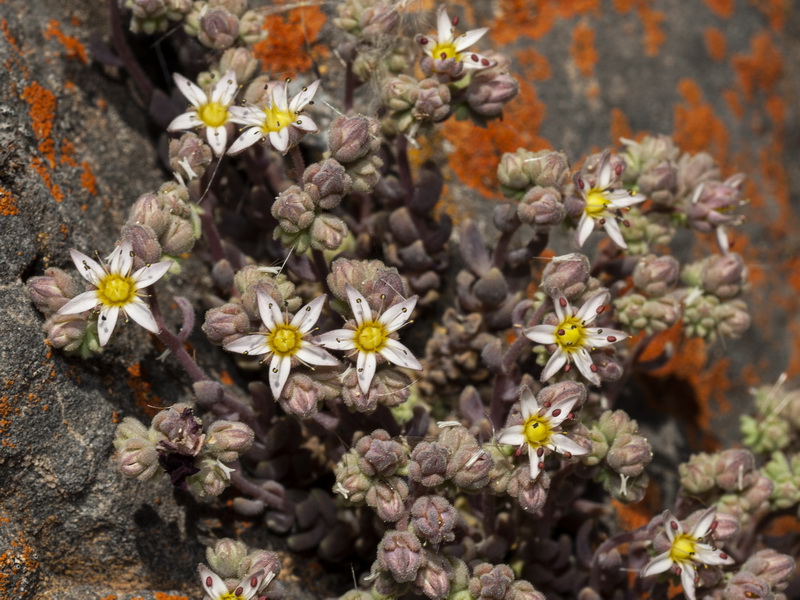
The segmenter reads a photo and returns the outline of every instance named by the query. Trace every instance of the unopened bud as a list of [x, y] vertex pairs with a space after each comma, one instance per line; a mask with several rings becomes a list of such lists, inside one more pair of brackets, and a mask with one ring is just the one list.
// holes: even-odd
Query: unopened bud
[[162, 248], [154, 231], [147, 225], [128, 224], [123, 226], [121, 233], [121, 240], [129, 242], [133, 252], [138, 260], [134, 261], [134, 268], [140, 268], [146, 264], [158, 262], [161, 258], [163, 253]]
[[223, 464], [218, 459], [204, 458], [198, 465], [200, 471], [188, 478], [188, 486], [191, 491], [201, 497], [206, 496], [219, 496], [226, 489], [230, 482], [230, 475], [231, 469]]
[[750, 327], [751, 319], [745, 302], [739, 299], [721, 303], [713, 309], [713, 315], [716, 321], [719, 334], [725, 337], [734, 338], [740, 337]]
[[251, 46], [263, 40], [267, 37], [268, 33], [264, 28], [264, 17], [258, 12], [254, 10], [249, 10], [242, 15], [239, 21], [239, 37], [244, 44]]
[[658, 257], [651, 254], [640, 258], [636, 265], [633, 275], [634, 285], [646, 295], [654, 297], [662, 296], [672, 289], [677, 281], [680, 267], [678, 261], [672, 257], [667, 255]]
[[[545, 595], [534, 588], [534, 587], [530, 582], [523, 580], [513, 581], [510, 586], [504, 600], [546, 600]], [[587, 600], [579, 596], [578, 600]]]
[[449, 115], [452, 109], [450, 105], [451, 97], [450, 88], [446, 85], [441, 83], [436, 79], [428, 78], [419, 82], [418, 87], [418, 95], [414, 106], [413, 113], [414, 118], [418, 121], [432, 122], [436, 123], [445, 120]]
[[556, 225], [562, 222], [566, 215], [566, 210], [561, 201], [561, 194], [554, 188], [544, 188], [537, 186], [525, 193], [518, 206], [517, 213], [520, 221], [531, 225], [550, 226]]
[[352, 182], [351, 178], [346, 172], [344, 167], [334, 159], [330, 158], [317, 163], [313, 163], [306, 168], [302, 179], [303, 191], [309, 195], [318, 207], [327, 210], [333, 209], [339, 204], [343, 196], [350, 190]]
[[212, 343], [218, 345], [225, 345], [251, 332], [251, 321], [242, 305], [229, 303], [217, 308], [210, 309], [206, 314], [205, 321], [202, 328]]
[[88, 313], [63, 315], [55, 314], [48, 318], [43, 327], [52, 346], [68, 352], [74, 352], [87, 346], [90, 351], [99, 351], [99, 343], [96, 338], [96, 327], [88, 325]]
[[647, 439], [640, 435], [630, 434], [616, 435], [605, 459], [610, 467], [622, 475], [632, 477], [638, 476], [651, 461], [653, 456], [652, 449]]
[[422, 496], [416, 500], [411, 509], [411, 523], [415, 533], [423, 540], [435, 545], [445, 542], [453, 541], [455, 537], [453, 530], [458, 520], [458, 512], [445, 498], [438, 496]]
[[590, 273], [589, 258], [579, 252], [567, 255], [557, 257], [546, 266], [543, 273], [541, 288], [549, 296], [553, 298], [563, 296], [570, 300], [576, 300], [586, 291]]
[[278, 400], [284, 410], [303, 419], [309, 418], [317, 412], [319, 403], [323, 400], [324, 395], [318, 383], [306, 375], [301, 373], [292, 373], [286, 383]]
[[382, 177], [381, 168], [383, 164], [383, 160], [377, 155], [371, 154], [355, 162], [347, 164], [347, 172], [350, 176], [352, 180], [352, 187], [353, 191], [365, 193], [371, 193], [374, 187], [378, 184]]
[[750, 572], [766, 581], [772, 588], [782, 589], [782, 585], [789, 581], [796, 568], [796, 563], [793, 557], [778, 552], [769, 548], [757, 552], [748, 559], [743, 565], [741, 570]]
[[213, 547], [206, 547], [206, 559], [210, 568], [220, 576], [225, 579], [233, 579], [238, 576], [240, 564], [247, 554], [247, 547], [244, 543], [228, 538], [223, 538], [216, 543]]
[[215, 50], [224, 50], [230, 47], [234, 44], [239, 33], [239, 20], [234, 14], [222, 8], [214, 8], [206, 11], [199, 21], [199, 28], [198, 39], [204, 45]]
[[399, 582], [409, 582], [414, 580], [423, 562], [422, 546], [420, 541], [413, 533], [406, 531], [393, 531], [386, 532], [378, 546], [377, 553], [377, 562], [382, 570], [389, 571], [395, 580]]
[[764, 579], [748, 571], [742, 570], [735, 574], [729, 581], [723, 592], [725, 600], [750, 600], [760, 598], [774, 598], [768, 582]]
[[715, 463], [715, 482], [717, 486], [726, 491], [742, 491], [743, 488], [750, 485], [752, 479], [751, 474], [755, 468], [755, 457], [750, 451], [743, 449], [729, 449], [718, 454]]
[[172, 171], [179, 174], [188, 181], [202, 177], [211, 161], [213, 153], [209, 145], [197, 135], [191, 132], [187, 132], [177, 139], [170, 140], [169, 147], [169, 158]]
[[384, 105], [392, 112], [402, 112], [411, 110], [415, 105], [419, 96], [419, 82], [413, 77], [406, 75], [399, 75], [399, 76], [388, 78], [384, 83], [382, 89], [382, 97]]
[[502, 600], [505, 596], [511, 584], [515, 578], [513, 570], [507, 565], [494, 565], [487, 563], [482, 563], [475, 566], [473, 570], [473, 576], [469, 584], [469, 591], [472, 596], [479, 600]]
[[72, 276], [59, 268], [51, 267], [45, 270], [45, 275], [30, 278], [27, 283], [27, 288], [33, 301], [41, 312], [47, 317], [55, 313], [71, 299], [83, 291]]
[[381, 143], [380, 125], [377, 120], [361, 115], [350, 116], [341, 115], [331, 123], [328, 143], [332, 158], [344, 164], [352, 163], [363, 158], [369, 154], [377, 153], [380, 149]]
[[435, 487], [444, 482], [447, 467], [448, 453], [447, 448], [436, 442], [429, 442], [423, 441], [418, 444], [412, 452], [408, 466], [409, 477], [427, 487]]
[[511, 496], [516, 498], [523, 510], [531, 514], [535, 514], [542, 509], [547, 500], [550, 484], [550, 477], [546, 471], [541, 471], [535, 480], [531, 479], [529, 467], [527, 465], [517, 468], [507, 487], [507, 493]]
[[254, 432], [249, 426], [241, 422], [218, 420], [211, 424], [207, 430], [206, 448], [210, 454], [223, 462], [232, 462], [249, 449], [254, 439]]
[[278, 221], [280, 226], [289, 233], [296, 233], [311, 226], [315, 216], [313, 199], [298, 186], [292, 186], [279, 194], [274, 203], [271, 210], [272, 214]]
[[159, 469], [158, 454], [154, 443], [147, 439], [139, 437], [133, 437], [125, 440], [118, 449], [117, 454], [118, 466], [121, 473], [128, 477], [135, 477], [141, 481], [145, 481], [153, 477]]
[[340, 218], [326, 214], [321, 214], [315, 218], [310, 229], [310, 243], [312, 248], [319, 250], [337, 250], [340, 246], [349, 232], [347, 225]]
[[728, 254], [712, 256], [703, 262], [702, 270], [700, 276], [703, 289], [722, 299], [729, 299], [739, 295], [746, 280], [746, 269], [742, 257], [734, 252]]
[[425, 559], [422, 566], [417, 573], [414, 584], [419, 590], [424, 595], [431, 600], [442, 600], [448, 597], [450, 589], [450, 582], [453, 577], [453, 570], [448, 560], [445, 556], [435, 553], [429, 550], [424, 550]]
[[404, 480], [399, 477], [391, 477], [387, 479], [377, 481], [368, 491], [365, 497], [365, 502], [376, 511], [379, 518], [386, 522], [395, 522], [406, 516], [406, 510], [405, 501], [408, 496], [408, 486]]
[[499, 53], [492, 53], [487, 57], [496, 62], [494, 66], [479, 71], [473, 75], [466, 90], [466, 100], [472, 110], [479, 115], [490, 118], [500, 116], [504, 105], [518, 94], [519, 86], [517, 82], [509, 73], [509, 58]]
[[355, 448], [360, 457], [359, 462], [359, 467], [366, 475], [387, 477], [393, 475], [397, 469], [404, 466], [407, 462], [407, 450], [404, 445], [397, 441], [393, 440], [385, 430], [379, 429], [359, 439]]

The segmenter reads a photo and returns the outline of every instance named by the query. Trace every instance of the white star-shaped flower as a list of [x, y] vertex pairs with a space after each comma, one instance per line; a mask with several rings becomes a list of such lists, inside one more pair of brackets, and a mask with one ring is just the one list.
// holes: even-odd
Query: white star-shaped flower
[[319, 318], [326, 295], [320, 296], [301, 308], [292, 319], [289, 314], [282, 314], [277, 302], [265, 292], [257, 290], [257, 299], [259, 313], [266, 331], [237, 339], [225, 346], [226, 350], [247, 355], [266, 355], [262, 363], [272, 356], [269, 368], [269, 382], [274, 398], [278, 399], [289, 376], [293, 358], [310, 365], [331, 366], [338, 364], [338, 360], [314, 342], [306, 339]]
[[530, 473], [532, 481], [537, 478], [544, 465], [544, 455], [546, 450], [558, 452], [568, 457], [586, 454], [587, 450], [562, 433], [561, 423], [569, 417], [578, 397], [574, 396], [555, 403], [551, 406], [540, 407], [532, 391], [525, 386], [521, 391], [520, 408], [524, 421], [522, 425], [511, 426], [503, 431], [498, 438], [499, 443], [517, 446], [521, 449], [527, 446], [530, 463]]
[[321, 82], [318, 80], [303, 89], [289, 101], [288, 96], [288, 82], [273, 85], [267, 105], [262, 107], [257, 106], [231, 107], [235, 122], [246, 126], [227, 152], [233, 155], [240, 152], [261, 140], [268, 140], [270, 145], [277, 151], [285, 154], [291, 146], [296, 145], [305, 133], [317, 133], [318, 127], [310, 117], [303, 113], [303, 109], [312, 102]]
[[98, 330], [99, 342], [101, 346], [105, 345], [114, 329], [120, 312], [129, 317], [146, 329], [154, 333], [160, 331], [148, 306], [140, 297], [143, 289], [151, 285], [165, 274], [171, 266], [173, 261], [164, 261], [147, 265], [131, 274], [134, 254], [129, 242], [122, 242], [108, 257], [105, 263], [99, 263], [82, 253], [74, 249], [70, 251], [72, 259], [81, 275], [96, 288], [78, 295], [65, 304], [57, 314], [76, 314], [99, 307]]
[[622, 249], [627, 249], [626, 245], [617, 222], [619, 215], [611, 211], [620, 210], [642, 202], [647, 199], [641, 194], [623, 189], [614, 189], [613, 184], [622, 172], [614, 173], [611, 163], [610, 154], [606, 153], [601, 158], [597, 166], [597, 180], [594, 186], [589, 188], [585, 180], [576, 175], [575, 184], [586, 204], [577, 227], [577, 243], [580, 248], [592, 233], [597, 223], [602, 225], [613, 242]]
[[177, 73], [173, 75], [176, 85], [191, 105], [188, 111], [178, 116], [168, 125], [167, 130], [171, 132], [188, 130], [200, 127], [205, 127], [207, 140], [216, 155], [223, 154], [227, 145], [227, 133], [225, 125], [232, 120], [233, 114], [230, 109], [238, 89], [235, 72], [229, 69], [220, 79], [213, 88], [210, 97], [198, 86], [185, 77]]
[[610, 329], [588, 327], [604, 310], [609, 298], [608, 291], [601, 291], [586, 302], [579, 310], [575, 310], [563, 296], [553, 300], [558, 321], [558, 325], [537, 325], [523, 331], [524, 335], [536, 343], [546, 345], [555, 345], [555, 349], [541, 374], [541, 380], [546, 381], [566, 365], [567, 372], [570, 367], [569, 363], [574, 362], [583, 376], [593, 384], [600, 385], [600, 380], [589, 352], [594, 349], [606, 346], [627, 338], [627, 334], [621, 331]]
[[271, 572], [267, 573], [263, 569], [245, 577], [234, 589], [229, 589], [228, 587], [219, 576], [204, 565], [200, 563], [198, 570], [205, 591], [208, 598], [212, 600], [250, 600], [256, 596], [260, 588], [265, 588], [272, 580], [276, 575]]
[[341, 329], [328, 332], [317, 337], [316, 341], [326, 348], [338, 350], [354, 350], [358, 352], [356, 368], [359, 387], [363, 393], [367, 394], [377, 367], [377, 355], [379, 354], [389, 362], [408, 369], [421, 370], [422, 366], [407, 347], [391, 336], [409, 320], [418, 298], [415, 296], [390, 307], [378, 317], [374, 317], [366, 299], [351, 286], [347, 284], [346, 292], [356, 323], [355, 329]]
[[442, 60], [453, 59], [463, 64], [464, 68], [477, 69], [487, 68], [495, 64], [494, 61], [480, 54], [463, 52], [464, 50], [477, 42], [488, 32], [488, 28], [482, 28], [469, 31], [460, 35], [455, 34], [455, 26], [458, 22], [457, 18], [451, 20], [443, 4], [439, 6], [437, 14], [437, 36], [427, 35], [417, 35], [416, 40], [423, 52], [435, 60]]
[[670, 513], [666, 513], [665, 530], [671, 545], [670, 549], [651, 560], [641, 571], [640, 576], [645, 577], [665, 572], [672, 568], [680, 577], [684, 589], [684, 593], [688, 600], [695, 600], [695, 588], [697, 580], [696, 570], [698, 566], [713, 566], [733, 564], [734, 560], [725, 553], [702, 541], [715, 527], [716, 507], [712, 506], [703, 513], [689, 532], [684, 532], [681, 522]]

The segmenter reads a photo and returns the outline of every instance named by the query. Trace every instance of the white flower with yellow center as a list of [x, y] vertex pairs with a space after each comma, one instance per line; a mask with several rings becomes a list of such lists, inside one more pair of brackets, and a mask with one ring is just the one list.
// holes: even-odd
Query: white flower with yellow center
[[235, 72], [231, 70], [223, 75], [214, 87], [210, 97], [198, 86], [180, 74], [175, 73], [173, 77], [177, 86], [181, 92], [191, 104], [191, 108], [185, 113], [178, 116], [168, 125], [167, 130], [171, 132], [188, 130], [200, 127], [205, 127], [207, 140], [216, 155], [220, 155], [224, 153], [227, 143], [227, 137], [226, 124], [232, 121], [233, 114], [230, 109], [238, 89]]
[[593, 187], [589, 187], [586, 181], [578, 176], [575, 177], [575, 184], [586, 204], [577, 227], [577, 244], [580, 248], [592, 233], [598, 223], [603, 226], [609, 236], [616, 245], [623, 249], [627, 248], [617, 221], [621, 210], [644, 201], [646, 198], [641, 194], [623, 189], [616, 189], [612, 186], [621, 174], [621, 166], [616, 174], [612, 168], [609, 154], [604, 154], [597, 166], [597, 179]]
[[481, 54], [464, 52], [464, 50], [477, 42], [488, 32], [488, 28], [482, 28], [469, 31], [460, 35], [455, 34], [455, 26], [458, 22], [457, 17], [451, 20], [446, 11], [445, 6], [441, 5], [438, 10], [437, 17], [437, 36], [424, 35], [417, 35], [416, 40], [423, 52], [435, 60], [443, 60], [452, 59], [463, 64], [464, 68], [475, 69], [487, 68], [496, 63]]
[[674, 569], [675, 573], [680, 576], [685, 596], [690, 600], [695, 600], [695, 588], [697, 580], [696, 570], [698, 566], [713, 566], [733, 564], [734, 560], [725, 553], [702, 541], [716, 528], [716, 507], [712, 506], [703, 513], [689, 532], [685, 532], [681, 523], [670, 512], [666, 513], [666, 525], [665, 530], [671, 545], [670, 549], [651, 560], [641, 571], [640, 576], [645, 577], [666, 572], [670, 569]]
[[122, 242], [108, 257], [105, 263], [99, 263], [82, 253], [74, 249], [70, 251], [72, 259], [81, 275], [97, 289], [79, 294], [68, 302], [59, 310], [57, 314], [76, 314], [99, 308], [98, 329], [98, 337], [101, 347], [107, 343], [121, 312], [149, 331], [159, 333], [159, 328], [148, 306], [141, 298], [142, 290], [161, 278], [171, 267], [173, 261], [163, 261], [145, 266], [131, 274], [134, 256], [130, 242]]
[[367, 394], [377, 367], [377, 355], [379, 354], [389, 362], [408, 369], [421, 370], [422, 366], [407, 347], [391, 336], [408, 321], [417, 302], [416, 296], [391, 306], [377, 318], [373, 317], [372, 311], [364, 297], [351, 286], [347, 284], [346, 292], [356, 323], [355, 329], [342, 329], [330, 331], [316, 338], [317, 342], [327, 348], [338, 350], [354, 350], [358, 352], [356, 368], [359, 387], [363, 393]]
[[586, 454], [587, 450], [563, 434], [560, 426], [563, 421], [571, 416], [571, 411], [578, 398], [574, 396], [551, 405], [540, 407], [532, 391], [525, 386], [521, 391], [520, 408], [524, 421], [522, 425], [511, 426], [502, 432], [498, 439], [498, 443], [519, 446], [520, 450], [527, 447], [530, 461], [530, 474], [532, 480], [537, 478], [544, 465], [544, 455], [546, 450], [558, 452], [568, 457]]
[[627, 338], [627, 333], [612, 329], [589, 327], [603, 311], [610, 298], [608, 291], [602, 291], [589, 299], [577, 312], [564, 297], [553, 300], [558, 321], [556, 325], [537, 325], [523, 331], [524, 335], [536, 343], [546, 345], [555, 345], [555, 349], [541, 374], [541, 380], [546, 381], [566, 365], [565, 371], [569, 370], [573, 361], [581, 374], [593, 384], [600, 385], [600, 380], [589, 352], [597, 348], [604, 347]]
[[270, 99], [266, 106], [230, 107], [236, 122], [246, 126], [241, 134], [232, 145], [227, 153], [235, 154], [240, 152], [261, 140], [268, 140], [270, 145], [278, 152], [286, 153], [291, 146], [295, 145], [304, 134], [318, 132], [318, 126], [310, 117], [303, 113], [304, 108], [312, 101], [321, 82], [317, 80], [293, 97], [291, 101], [288, 100], [288, 82], [275, 84], [271, 91]]
[[198, 570], [203, 586], [208, 598], [212, 600], [250, 600], [258, 595], [260, 587], [262, 589], [269, 585], [269, 584], [276, 575], [271, 572], [267, 573], [262, 569], [246, 577], [234, 588], [230, 589], [219, 576], [204, 565], [200, 563]]
[[272, 356], [269, 368], [269, 382], [274, 398], [278, 399], [289, 376], [293, 359], [309, 365], [328, 366], [338, 365], [337, 359], [306, 337], [312, 330], [320, 315], [326, 296], [322, 295], [301, 308], [291, 320], [289, 314], [282, 314], [278, 304], [273, 298], [264, 292], [257, 290], [257, 299], [259, 313], [266, 331], [237, 339], [225, 346], [226, 350], [247, 355], [266, 355], [262, 363]]

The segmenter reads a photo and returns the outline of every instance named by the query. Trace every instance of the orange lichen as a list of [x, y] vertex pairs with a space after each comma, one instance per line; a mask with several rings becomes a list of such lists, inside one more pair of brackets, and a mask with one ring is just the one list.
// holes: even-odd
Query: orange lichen
[[88, 64], [88, 59], [85, 47], [77, 38], [64, 34], [60, 28], [60, 24], [55, 19], [51, 19], [47, 28], [43, 33], [45, 39], [49, 40], [55, 38], [65, 49], [67, 58], [79, 60], [82, 64]]
[[650, 0], [614, 0], [615, 9], [619, 12], [623, 14], [635, 9], [644, 29], [644, 40], [645, 51], [648, 56], [656, 56], [659, 52], [659, 47], [667, 39], [661, 27], [667, 16], [661, 11], [653, 10], [650, 5]]
[[782, 72], [782, 62], [780, 50], [776, 47], [769, 32], [761, 31], [754, 36], [751, 41], [751, 55], [737, 54], [732, 59], [732, 63], [736, 71], [739, 84], [747, 100], [753, 102], [756, 91], [771, 92], [779, 80]]
[[5, 216], [11, 216], [19, 214], [16, 202], [11, 193], [11, 192], [0, 186], [0, 215]]
[[60, 149], [61, 153], [60, 164], [77, 167], [79, 163], [74, 159], [75, 149], [75, 145], [66, 138], [62, 138]]
[[93, 196], [97, 196], [97, 186], [95, 177], [87, 161], [81, 162], [82, 171], [80, 179], [82, 187], [88, 191]]
[[506, 45], [513, 42], [522, 37], [533, 39], [539, 39], [551, 30], [557, 19], [568, 19], [588, 13], [600, 14], [600, 0], [538, 0], [533, 8], [530, 1], [522, 0], [499, 0], [497, 10], [498, 20], [503, 26], [490, 29], [490, 36], [496, 45]]
[[221, 370], [219, 378], [221, 383], [225, 384], [226, 385], [233, 385], [234, 381], [227, 370]]
[[145, 379], [143, 369], [140, 362], [136, 362], [127, 369], [129, 375], [127, 381], [128, 385], [134, 393], [134, 399], [136, 403], [148, 416], [153, 417], [164, 407], [162, 399], [152, 393], [152, 386], [150, 382]]
[[36, 157], [31, 157], [31, 167], [37, 172], [52, 196], [58, 203], [62, 202], [65, 196], [59, 185], [53, 183], [52, 179], [43, 161]]
[[627, 117], [621, 109], [615, 107], [611, 109], [610, 130], [610, 137], [613, 142], [617, 141], [621, 138], [633, 139], [633, 133], [630, 127]]
[[[312, 55], [327, 56], [327, 50], [316, 45], [318, 35], [322, 27], [327, 21], [327, 17], [318, 6], [307, 6], [298, 8], [286, 8], [286, 12], [268, 15], [265, 19], [264, 28], [269, 31], [268, 38], [252, 46], [255, 57], [261, 60], [265, 70], [270, 73], [284, 75], [292, 75], [309, 70], [315, 61]], [[283, 2], [273, 3], [272, 8], [279, 8]]]
[[189, 600], [188, 596], [178, 595], [174, 595], [161, 592], [155, 592], [154, 594], [155, 600]]
[[765, 103], [765, 109], [767, 114], [773, 122], [776, 128], [780, 129], [784, 123], [786, 110], [786, 103], [783, 97], [777, 96], [770, 96]]
[[741, 120], [744, 115], [744, 107], [741, 101], [741, 94], [735, 90], [731, 89], [723, 91], [722, 95], [731, 112], [737, 119]]
[[764, 15], [768, 20], [770, 27], [777, 31], [781, 31], [784, 27], [791, 5], [791, 0], [750, 0], [750, 3]]
[[582, 23], [576, 26], [573, 30], [572, 44], [570, 50], [571, 55], [580, 72], [586, 77], [590, 77], [594, 73], [594, 68], [598, 61], [598, 53], [595, 47], [595, 32], [588, 24]]
[[734, 9], [734, 0], [704, 0], [705, 3], [712, 12], [718, 16], [726, 19], [732, 16]]
[[713, 106], [703, 100], [703, 94], [698, 84], [691, 79], [685, 78], [679, 82], [678, 89], [688, 106], [679, 104], [674, 107], [674, 124], [675, 130], [673, 136], [678, 146], [689, 152], [711, 151], [720, 162], [725, 162], [728, 150], [728, 134], [723, 123], [717, 116]]
[[519, 64], [522, 66], [524, 73], [528, 80], [533, 81], [543, 81], [549, 79], [551, 75], [551, 68], [547, 57], [539, 53], [533, 48], [526, 48], [517, 51], [515, 54]]
[[34, 572], [40, 567], [35, 550], [23, 533], [17, 538], [11, 539], [9, 549], [0, 554], [0, 599], [22, 598], [26, 593], [25, 585], [27, 578], [11, 575], [21, 569], [26, 572]]
[[57, 101], [55, 95], [49, 90], [43, 87], [36, 81], [24, 88], [22, 98], [29, 103], [29, 115], [31, 119], [33, 132], [39, 142], [39, 151], [48, 161], [52, 169], [55, 165], [55, 145], [51, 136]]
[[704, 36], [706, 47], [709, 57], [718, 62], [724, 59], [727, 51], [726, 44], [726, 39], [724, 33], [719, 29], [712, 27], [707, 27], [704, 32]]
[[6, 41], [13, 50], [3, 63], [8, 71], [15, 70], [21, 73], [26, 81], [29, 77], [29, 70], [23, 59], [24, 55], [18, 43], [11, 33], [7, 22], [4, 18], [0, 20], [0, 28], [3, 32]]

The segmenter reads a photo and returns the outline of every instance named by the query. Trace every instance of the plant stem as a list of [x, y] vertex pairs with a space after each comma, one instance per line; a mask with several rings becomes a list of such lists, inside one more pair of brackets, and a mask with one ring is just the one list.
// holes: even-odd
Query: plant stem
[[354, 93], [356, 86], [356, 80], [352, 65], [352, 61], [346, 61], [344, 96], [344, 113], [347, 114], [352, 109], [354, 100]]
[[400, 134], [396, 139], [397, 165], [401, 183], [406, 191], [406, 205], [410, 202], [414, 194], [414, 184], [407, 152], [407, 140], [404, 134]]
[[126, 40], [119, 7], [117, 0], [108, 0], [107, 5], [108, 5], [113, 44], [120, 58], [137, 86], [144, 97], [146, 104], [149, 104], [155, 89], [154, 87], [134, 56]]
[[303, 160], [302, 154], [298, 145], [296, 145], [291, 148], [290, 152], [294, 167], [295, 171], [295, 176], [299, 184], [302, 179], [305, 167], [304, 158]]

